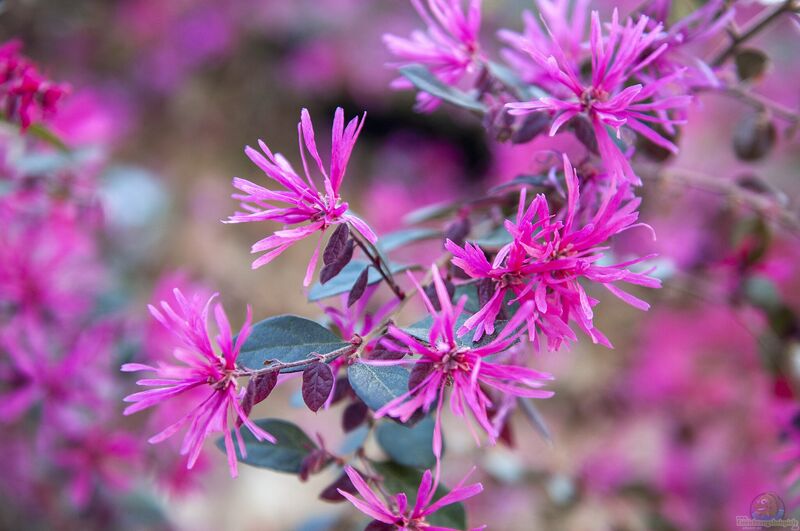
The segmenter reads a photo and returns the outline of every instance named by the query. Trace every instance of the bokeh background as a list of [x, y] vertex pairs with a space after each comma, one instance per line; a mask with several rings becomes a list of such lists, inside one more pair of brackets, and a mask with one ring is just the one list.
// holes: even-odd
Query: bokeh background
[[[338, 105], [350, 116], [367, 110], [367, 120], [348, 171], [344, 196], [378, 232], [402, 228], [405, 213], [429, 203], [476, 195], [517, 175], [538, 170], [548, 159], [546, 141], [515, 147], [493, 143], [475, 118], [445, 107], [429, 116], [413, 112], [413, 94], [390, 91], [391, 71], [381, 34], [405, 35], [421, 23], [406, 0], [74, 0], [70, 2], [7, 0], [0, 5], [0, 37], [19, 39], [49, 77], [73, 86], [52, 126], [82, 155], [79, 165], [58, 171], [91, 172], [104, 213], [99, 252], [104, 266], [102, 310], [119, 318], [118, 346], [94, 354], [118, 361], [135, 349], [162, 348], [144, 308], [176, 285], [220, 293], [228, 311], [239, 324], [249, 303], [257, 319], [286, 312], [318, 319], [321, 307], [306, 302], [299, 291], [312, 244], [295, 246], [266, 268], [251, 271], [249, 247], [272, 227], [219, 223], [235, 210], [230, 181], [234, 175], [258, 181], [259, 173], [242, 152], [261, 138], [296, 162], [296, 121], [306, 106], [323, 132]], [[486, 492], [467, 502], [471, 522], [502, 530], [557, 529], [734, 529], [736, 515], [749, 515], [751, 502], [760, 492], [777, 491], [790, 511], [799, 506], [791, 479], [792, 463], [780, 458], [791, 438], [795, 377], [800, 357], [794, 324], [781, 333], [765, 309], [747, 301], [747, 289], [768, 286], [791, 311], [800, 303], [797, 229], [763, 222], [733, 197], [685, 182], [646, 182], [642, 218], [656, 229], [658, 241], [637, 234], [615, 243], [623, 248], [658, 252], [664, 290], [643, 294], [654, 306], [646, 315], [604, 296], [596, 319], [616, 349], [593, 348], [585, 339], [569, 351], [536, 354], [534, 365], [556, 375], [555, 397], [538, 405], [552, 435], [549, 443], [522, 417], [514, 419], [514, 447], [477, 448], [460, 424], [447, 421], [448, 469], [456, 479], [475, 462]], [[155, 467], [151, 453], [122, 463], [124, 487], [93, 478], [88, 502], [58, 501], [66, 480], [39, 467], [1, 477], [0, 526], [5, 529], [90, 529], [293, 530], [356, 529], [360, 520], [349, 505], [321, 502], [316, 496], [334, 477], [329, 472], [302, 484], [296, 477], [242, 467], [239, 479], [229, 478], [221, 455], [210, 445], [199, 471], [166, 474], [181, 464], [175, 448], [163, 445]], [[736, 99], [707, 95], [694, 105], [673, 166], [705, 172], [728, 183], [749, 179], [783, 191], [782, 200], [791, 209], [800, 190], [800, 144], [789, 123], [778, 121], [779, 141], [769, 159], [746, 164], [736, 158], [730, 142], [746, 110]], [[751, 43], [768, 54], [772, 65], [753, 89], [793, 109], [800, 105], [800, 32], [788, 18]], [[292, 406], [295, 386], [285, 385], [255, 412], [292, 419], [309, 431], [339, 441], [339, 410], [317, 414]], [[519, 28], [523, 1], [485, 0], [484, 41], [491, 50], [498, 27]], [[769, 244], [756, 270], [741, 271], [741, 257], [768, 231]], [[118, 402], [114, 423], [143, 441], [155, 428], [121, 416]], [[760, 3], [741, 2], [739, 16], [743, 21], [765, 8]], [[116, 379], [118, 396], [133, 392], [133, 381]], [[437, 242], [419, 251], [419, 256], [436, 256]], [[604, 1], [592, 5], [607, 15], [614, 5]], [[625, 13], [637, 4], [625, 1], [616, 4]], [[9, 445], [12, 432], [0, 432]]]

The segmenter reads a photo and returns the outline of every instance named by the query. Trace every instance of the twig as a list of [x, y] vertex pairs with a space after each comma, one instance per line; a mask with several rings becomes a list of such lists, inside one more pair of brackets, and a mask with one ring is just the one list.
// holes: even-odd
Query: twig
[[639, 172], [640, 176], [645, 179], [683, 185], [700, 190], [718, 194], [749, 208], [763, 217], [780, 225], [796, 237], [800, 237], [800, 220], [795, 213], [787, 209], [769, 197], [746, 189], [733, 182], [693, 170], [668, 168], [656, 173]]
[[741, 33], [737, 32], [730, 34], [731, 41], [727, 47], [718, 54], [712, 62], [712, 66], [720, 66], [736, 52], [739, 46], [758, 34], [780, 16], [784, 13], [792, 11], [794, 7], [795, 0], [785, 0], [782, 4], [776, 7], [751, 24], [748, 28]]
[[379, 252], [370, 242], [363, 240], [357, 231], [352, 231], [352, 238], [370, 260], [399, 300], [404, 300], [406, 296], [402, 289], [395, 281], [392, 273], [387, 264], [384, 263]]
[[347, 346], [338, 349], [325, 354], [316, 354], [304, 359], [292, 362], [286, 362], [274, 361], [262, 369], [239, 369], [236, 374], [237, 377], [248, 376], [252, 376], [281, 371], [287, 369], [302, 367], [317, 362], [328, 363], [341, 356], [352, 354], [357, 351], [363, 340], [360, 336], [355, 335]]
[[769, 110], [776, 116], [781, 118], [793, 124], [800, 124], [800, 112], [791, 109], [781, 104], [765, 98], [759, 95], [744, 90], [738, 87], [698, 87], [694, 90], [698, 92], [716, 93], [736, 98], [745, 103], [759, 110]]

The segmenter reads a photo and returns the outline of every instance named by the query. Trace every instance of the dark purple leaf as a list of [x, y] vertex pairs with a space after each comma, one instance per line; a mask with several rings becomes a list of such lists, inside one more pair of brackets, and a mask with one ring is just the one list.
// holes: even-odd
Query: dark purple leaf
[[479, 304], [482, 307], [486, 305], [495, 293], [496, 290], [495, 283], [492, 279], [483, 279], [477, 283], [477, 292]]
[[546, 130], [550, 124], [551, 119], [548, 112], [535, 112], [530, 114], [526, 115], [518, 127], [513, 133], [511, 137], [511, 142], [515, 144], [520, 144], [527, 143]]
[[757, 49], [748, 48], [738, 50], [735, 57], [735, 62], [738, 78], [744, 81], [760, 77], [763, 75], [767, 68], [769, 60], [765, 53]]
[[767, 114], [764, 113], [748, 114], [741, 120], [736, 129], [734, 135], [734, 150], [738, 158], [748, 161], [759, 160], [769, 153], [774, 146], [777, 136], [777, 130]]
[[322, 269], [320, 273], [320, 283], [324, 284], [338, 275], [351, 260], [353, 256], [354, 246], [354, 241], [351, 239], [346, 243], [342, 252], [338, 257], [330, 263], [326, 264]]
[[409, 391], [415, 388], [434, 370], [434, 364], [426, 362], [417, 362], [411, 370], [408, 382]]
[[339, 225], [333, 233], [326, 246], [323, 253], [323, 263], [326, 265], [336, 262], [345, 252], [349, 236], [349, 228], [348, 224], [344, 223]]
[[316, 412], [325, 403], [329, 396], [333, 387], [334, 377], [332, 370], [326, 363], [318, 362], [310, 365], [303, 371], [302, 380], [302, 395], [305, 403], [312, 411]]
[[368, 282], [369, 267], [364, 269], [355, 282], [352, 287], [349, 294], [347, 306], [350, 307], [363, 296]]
[[377, 520], [373, 520], [365, 527], [364, 531], [392, 531], [398, 528], [394, 525], [385, 523]]
[[[441, 304], [439, 300], [438, 294], [436, 291], [435, 285], [432, 283], [425, 286], [424, 290], [434, 308], [438, 311], [441, 311]], [[444, 282], [449, 296], [451, 301], [453, 297], [455, 292], [455, 285], [447, 278]]]
[[345, 376], [337, 378], [335, 388], [334, 386], [333, 396], [331, 399], [331, 403], [333, 404], [337, 403], [346, 397], [352, 395], [352, 391], [347, 377]]
[[368, 409], [362, 400], [358, 400], [348, 405], [343, 413], [342, 420], [342, 426], [344, 431], [349, 432], [355, 429], [359, 426], [366, 420]]
[[446, 226], [444, 235], [445, 239], [452, 240], [456, 245], [463, 246], [465, 238], [469, 235], [471, 228], [471, 224], [469, 218], [464, 215]]
[[320, 493], [319, 498], [326, 501], [333, 502], [341, 502], [346, 500], [338, 491], [338, 489], [351, 494], [355, 494], [357, 491], [348, 476], [343, 471], [340, 476]]
[[[250, 378], [242, 401], [241, 406], [245, 415], [249, 415], [254, 406], [267, 398], [277, 384], [278, 378], [278, 371], [259, 374]], [[237, 418], [236, 425], [241, 426], [242, 422], [242, 418]]]
[[382, 347], [377, 347], [369, 353], [368, 358], [372, 360], [395, 360], [402, 359], [406, 354], [407, 352], [390, 350]]
[[568, 121], [567, 125], [574, 133], [577, 139], [591, 152], [595, 154], [599, 154], [597, 141], [594, 130], [591, 124], [587, 118], [581, 115], [577, 115]]
[[301, 481], [306, 481], [308, 477], [319, 472], [327, 466], [332, 460], [328, 452], [322, 449], [315, 449], [306, 456], [301, 463], [299, 474]]

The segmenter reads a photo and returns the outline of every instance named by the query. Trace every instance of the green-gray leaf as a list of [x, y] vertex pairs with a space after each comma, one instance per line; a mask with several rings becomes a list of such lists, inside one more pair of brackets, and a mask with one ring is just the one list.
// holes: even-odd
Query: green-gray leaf
[[429, 416], [420, 421], [412, 427], [408, 427], [401, 424], [390, 422], [384, 422], [379, 425], [376, 432], [377, 441], [387, 454], [398, 463], [410, 467], [422, 469], [432, 468], [435, 464], [435, 458], [432, 447], [434, 424], [434, 419]]
[[[253, 466], [288, 473], [299, 473], [303, 459], [318, 447], [313, 442], [296, 424], [280, 419], [261, 419], [254, 421], [258, 426], [276, 438], [276, 443], [272, 444], [268, 441], [259, 441], [245, 428], [241, 429], [247, 452], [247, 457], [243, 458], [239, 452], [238, 445], [235, 444], [237, 457], [240, 462]], [[221, 450], [225, 451], [224, 440], [220, 437], [216, 444]]]
[[396, 231], [383, 236], [378, 240], [377, 245], [380, 250], [384, 252], [389, 252], [396, 249], [417, 241], [428, 239], [441, 238], [442, 234], [441, 231], [425, 228], [410, 228]]
[[399, 73], [411, 82], [418, 89], [444, 101], [446, 101], [452, 104], [475, 112], [482, 113], [486, 112], [486, 106], [468, 94], [460, 90], [445, 84], [435, 76], [424, 66], [417, 64], [412, 64], [398, 68]]
[[[316, 322], [301, 317], [290, 315], [282, 315], [267, 319], [255, 324], [251, 334], [244, 344], [237, 360], [240, 365], [253, 369], [262, 369], [266, 361], [275, 360], [287, 363], [299, 361], [309, 357], [312, 353], [325, 354], [345, 347], [349, 344], [344, 342], [332, 332]], [[291, 369], [287, 369], [282, 372], [291, 372], [302, 371], [305, 367], [298, 367]]]
[[355, 363], [348, 368], [348, 377], [350, 385], [359, 398], [364, 401], [367, 406], [374, 411], [379, 409], [392, 400], [408, 392], [409, 371], [400, 366], [381, 366], [362, 363]]

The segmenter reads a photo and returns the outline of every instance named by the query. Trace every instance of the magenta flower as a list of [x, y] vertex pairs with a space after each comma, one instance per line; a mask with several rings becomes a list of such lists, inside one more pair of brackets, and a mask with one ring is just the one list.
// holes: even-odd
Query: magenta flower
[[490, 420], [488, 410], [493, 404], [484, 388], [489, 388], [501, 393], [534, 398], [549, 398], [554, 392], [540, 390], [544, 380], [551, 380], [553, 376], [520, 366], [506, 365], [489, 361], [489, 357], [504, 351], [514, 344], [526, 330], [523, 325], [530, 316], [534, 307], [533, 303], [524, 304], [489, 344], [473, 347], [462, 346], [456, 341], [455, 326], [466, 302], [465, 295], [454, 307], [436, 265], [432, 269], [434, 283], [441, 310], [437, 312], [431, 301], [412, 276], [422, 298], [433, 319], [428, 340], [423, 341], [394, 326], [389, 327], [389, 336], [399, 343], [400, 347], [420, 357], [383, 363], [414, 363], [408, 392], [391, 401], [376, 412], [376, 418], [388, 415], [407, 422], [418, 409], [429, 412], [433, 404], [437, 402], [433, 446], [434, 455], [441, 457], [441, 413], [446, 389], [450, 388], [450, 407], [454, 414], [465, 419], [477, 441], [477, 436], [465, 413], [468, 408], [480, 427], [485, 431], [493, 445], [499, 435], [498, 429]]
[[521, 34], [505, 29], [498, 33], [499, 38], [511, 47], [502, 51], [502, 56], [526, 82], [549, 87], [554, 81], [547, 76], [548, 71], [531, 58], [526, 50], [535, 49], [545, 56], [562, 54], [569, 62], [580, 63], [585, 54], [584, 41], [587, 25], [587, 17], [589, 0], [537, 0], [537, 16], [527, 10], [523, 12], [524, 29]]
[[384, 527], [374, 523], [369, 529], [378, 529], [410, 531], [426, 530], [431, 531], [453, 531], [453, 529], [431, 525], [426, 521], [427, 517], [444, 507], [472, 497], [483, 491], [483, 486], [479, 483], [464, 486], [465, 477], [454, 489], [433, 503], [433, 498], [438, 485], [438, 477], [434, 478], [430, 470], [424, 472], [418, 490], [414, 506], [410, 508], [406, 493], [397, 493], [384, 501], [381, 493], [373, 491], [359, 473], [352, 467], [346, 466], [344, 470], [363, 500], [341, 489], [337, 489], [339, 493], [354, 505], [362, 513], [385, 525]]
[[8, 121], [18, 122], [23, 131], [27, 129], [33, 121], [44, 118], [54, 113], [60, 100], [64, 97], [69, 90], [67, 86], [54, 83], [41, 76], [32, 62], [20, 54], [22, 45], [19, 41], [13, 40], [0, 46], [0, 110]]
[[615, 130], [618, 137], [622, 126], [626, 126], [655, 144], [676, 153], [678, 147], [653, 129], [653, 124], [658, 124], [670, 133], [674, 131], [674, 125], [685, 123], [683, 119], [670, 116], [670, 112], [687, 106], [692, 98], [686, 94], [661, 96], [683, 74], [680, 69], [669, 75], [651, 80], [646, 85], [629, 83], [646, 67], [655, 61], [666, 49], [666, 43], [656, 46], [662, 35], [660, 24], [648, 31], [649, 19], [643, 15], [635, 25], [630, 19], [621, 26], [616, 9], [608, 28], [608, 35], [604, 37], [597, 12], [592, 12], [591, 29], [591, 78], [587, 82], [581, 78], [580, 63], [570, 60], [554, 39], [553, 44], [554, 53], [547, 56], [534, 47], [524, 46], [525, 51], [563, 87], [565, 91], [532, 101], [506, 104], [511, 114], [522, 115], [539, 111], [549, 111], [555, 115], [549, 134], [554, 135], [564, 124], [577, 115], [584, 114], [590, 121], [597, 140], [599, 153], [612, 177], [639, 184], [639, 179], [634, 174], [627, 157], [611, 137], [608, 128]]
[[[326, 169], [318, 152], [312, 123], [308, 111], [303, 108], [298, 126], [299, 143], [305, 178], [301, 178], [282, 155], [272, 153], [264, 142], [259, 140], [259, 144], [266, 157], [249, 146], [244, 150], [247, 156], [271, 179], [283, 187], [284, 191], [274, 191], [240, 178], [233, 178], [233, 186], [243, 193], [232, 195], [246, 212], [238, 212], [228, 218], [227, 223], [274, 221], [284, 224], [284, 228], [252, 245], [252, 253], [266, 252], [251, 264], [254, 269], [270, 262], [295, 243], [319, 232], [320, 236], [317, 246], [308, 265], [304, 281], [305, 286], [309, 285], [317, 263], [322, 237], [327, 228], [335, 224], [349, 223], [373, 244], [378, 238], [365, 222], [348, 211], [348, 204], [342, 201], [339, 192], [351, 153], [364, 122], [354, 118], [344, 127], [344, 110], [337, 108], [333, 125], [330, 167]], [[324, 190], [320, 192], [312, 179], [303, 149], [308, 150], [323, 178]], [[295, 228], [288, 227], [303, 224]]]
[[275, 441], [274, 437], [254, 424], [241, 408], [240, 401], [245, 389], [238, 386], [235, 362], [240, 350], [250, 333], [251, 311], [248, 306], [247, 318], [234, 344], [229, 322], [221, 304], [215, 305], [214, 312], [219, 333], [215, 340], [221, 354], [215, 352], [206, 326], [210, 307], [216, 293], [204, 305], [199, 297], [189, 300], [176, 288], [174, 292], [178, 306], [175, 310], [164, 300], [161, 304], [161, 311], [149, 305], [151, 315], [180, 340], [180, 345], [173, 354], [183, 365], [171, 365], [159, 363], [157, 367], [136, 363], [124, 364], [121, 369], [126, 372], [154, 371], [158, 378], [138, 380], [139, 385], [158, 388], [132, 394], [124, 399], [134, 403], [123, 411], [128, 415], [167, 401], [199, 387], [207, 390], [207, 396], [181, 419], [148, 440], [152, 443], [158, 443], [174, 435], [185, 425], [189, 425], [180, 452], [188, 457], [187, 468], [192, 468], [200, 454], [204, 440], [212, 433], [222, 431], [232, 477], [237, 476], [237, 463], [230, 426], [236, 435], [242, 456], [247, 456], [244, 442], [235, 422], [229, 422], [229, 416], [240, 419], [257, 440]]
[[[478, 37], [481, 21], [481, 0], [470, 0], [466, 11], [462, 6], [462, 0], [427, 0], [427, 9], [423, 5], [423, 0], [411, 0], [414, 7], [427, 26], [427, 31], [414, 31], [409, 39], [387, 34], [383, 38], [387, 48], [401, 60], [389, 66], [399, 67], [411, 64], [421, 64], [427, 67], [439, 80], [448, 85], [457, 85], [468, 75], [474, 72], [479, 53]], [[440, 105], [440, 100], [426, 93], [419, 93], [417, 97], [418, 108], [426, 113], [432, 111]], [[392, 82], [392, 88], [409, 89], [414, 87], [406, 78], [399, 78]]]
[[[454, 255], [453, 262], [471, 277], [492, 281], [494, 295], [481, 310], [466, 321], [459, 334], [475, 329], [475, 338], [494, 331], [494, 324], [507, 293], [515, 295], [508, 303], [534, 304], [529, 320], [530, 339], [537, 343], [536, 331], [541, 332], [548, 338], [548, 347], [554, 351], [567, 339], [576, 339], [567, 324], [572, 320], [595, 342], [611, 347], [610, 341], [593, 326], [593, 307], [599, 302], [589, 296], [579, 281], [583, 280], [602, 285], [616, 296], [634, 307], [644, 310], [650, 308], [647, 303], [620, 289], [614, 283], [622, 282], [654, 288], [660, 287], [660, 281], [643, 273], [630, 272], [629, 267], [652, 257], [648, 256], [612, 265], [601, 265], [609, 238], [637, 225], [639, 198], [624, 202], [628, 192], [628, 186], [607, 190], [596, 212], [592, 215], [579, 211], [580, 197], [577, 174], [564, 154], [564, 168], [567, 187], [567, 202], [565, 210], [559, 218], [551, 212], [544, 196], [539, 194], [525, 210], [525, 190], [521, 195], [516, 224], [506, 221], [506, 227], [514, 240], [498, 252], [497, 256], [491, 264], [478, 247], [468, 244], [463, 249], [448, 240], [446, 247]], [[579, 219], [586, 216], [588, 220], [579, 227]]]

